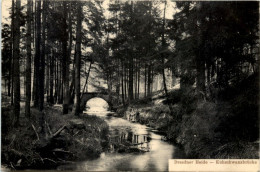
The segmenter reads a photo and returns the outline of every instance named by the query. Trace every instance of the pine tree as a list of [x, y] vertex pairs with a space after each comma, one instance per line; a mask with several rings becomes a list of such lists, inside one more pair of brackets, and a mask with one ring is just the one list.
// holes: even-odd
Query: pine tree
[[20, 66], [19, 62], [20, 56], [20, 45], [19, 47], [20, 41], [20, 14], [21, 2], [20, 0], [16, 0], [15, 7], [14, 27], [14, 33], [13, 52], [14, 52], [13, 56], [13, 60], [14, 72], [13, 71], [14, 79], [13, 83], [14, 91], [14, 109], [15, 121], [14, 125], [17, 127], [19, 125], [20, 109]]
[[75, 59], [76, 57], [75, 64], [75, 95], [76, 99], [75, 104], [75, 115], [78, 116], [79, 116], [80, 112], [80, 77], [80, 73], [81, 51], [82, 31], [81, 33], [82, 25], [82, 4], [79, 2], [77, 2], [77, 19], [76, 36], [76, 52]]
[[27, 2], [27, 34], [26, 47], [27, 53], [26, 70], [26, 99], [25, 110], [25, 114], [29, 119], [30, 115], [30, 111], [31, 93], [31, 50], [31, 41], [32, 43], [31, 31], [32, 11], [33, 1], [29, 0]]

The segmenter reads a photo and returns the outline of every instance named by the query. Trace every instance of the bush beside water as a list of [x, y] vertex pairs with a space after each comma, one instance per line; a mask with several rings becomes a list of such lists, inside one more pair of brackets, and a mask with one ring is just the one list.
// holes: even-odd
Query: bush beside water
[[258, 75], [254, 74], [238, 83], [232, 85], [227, 89], [218, 91], [214, 99], [206, 98], [201, 98], [196, 94], [195, 89], [177, 90], [170, 92], [169, 100], [173, 108], [173, 116], [170, 116], [170, 112], [166, 100], [159, 104], [150, 103], [149, 105], [145, 104], [135, 103], [129, 105], [125, 113], [126, 118], [133, 108], [135, 112], [139, 112], [140, 116], [138, 122], [159, 130], [167, 134], [167, 138], [183, 148], [188, 158], [259, 158], [258, 152], [259, 150], [259, 130], [258, 107], [258, 95], [259, 91], [258, 84]]

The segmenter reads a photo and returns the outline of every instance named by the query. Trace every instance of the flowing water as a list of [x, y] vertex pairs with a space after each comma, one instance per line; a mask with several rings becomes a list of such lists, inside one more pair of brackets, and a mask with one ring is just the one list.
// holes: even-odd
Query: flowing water
[[66, 170], [89, 171], [113, 171], [117, 170], [124, 171], [168, 171], [168, 160], [174, 158], [183, 158], [183, 154], [182, 151], [170, 143], [163, 140], [163, 136], [159, 134], [154, 130], [144, 125], [136, 123], [132, 123], [124, 119], [115, 117], [107, 116], [110, 112], [92, 111], [86, 112], [90, 115], [95, 115], [99, 116], [104, 119], [108, 123], [110, 130], [110, 146], [109, 151], [102, 153], [98, 159], [79, 162], [74, 163], [61, 166], [57, 169]]

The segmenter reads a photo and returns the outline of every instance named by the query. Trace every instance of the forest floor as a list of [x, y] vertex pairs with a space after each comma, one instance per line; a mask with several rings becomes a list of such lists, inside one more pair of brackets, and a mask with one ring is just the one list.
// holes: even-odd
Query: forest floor
[[95, 116], [90, 116], [82, 114], [78, 117], [72, 115], [72, 113], [65, 115], [62, 114], [62, 108], [58, 106], [46, 106], [43, 112], [39, 112], [36, 108], [31, 108], [31, 118], [29, 119], [25, 118], [23, 105], [21, 105], [20, 125], [15, 128], [13, 126], [14, 115], [11, 106], [5, 102], [9, 100], [7, 96], [2, 95], [2, 152], [1, 157], [2, 163], [2, 167], [13, 169], [54, 169], [61, 164], [73, 161], [91, 159], [98, 157], [108, 146], [108, 135], [109, 129], [107, 123], [103, 120]]

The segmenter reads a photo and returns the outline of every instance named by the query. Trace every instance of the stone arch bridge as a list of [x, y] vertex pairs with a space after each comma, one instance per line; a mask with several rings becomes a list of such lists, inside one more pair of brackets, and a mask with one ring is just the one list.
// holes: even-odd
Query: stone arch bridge
[[89, 92], [87, 93], [83, 93], [81, 100], [81, 110], [82, 112], [85, 108], [87, 101], [91, 99], [96, 97], [104, 99], [108, 104], [109, 105], [109, 109], [107, 110], [115, 110], [116, 106], [118, 105], [118, 101], [117, 101], [115, 96], [114, 95], [113, 97], [114, 93], [109, 94], [108, 92]]

